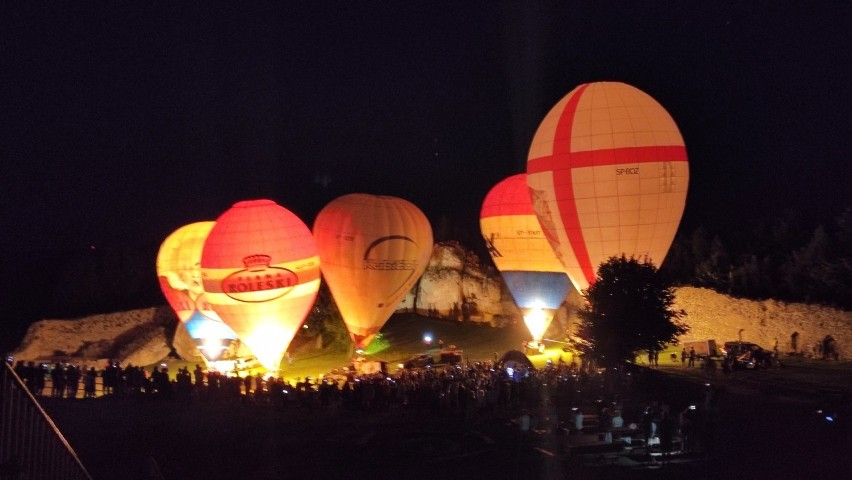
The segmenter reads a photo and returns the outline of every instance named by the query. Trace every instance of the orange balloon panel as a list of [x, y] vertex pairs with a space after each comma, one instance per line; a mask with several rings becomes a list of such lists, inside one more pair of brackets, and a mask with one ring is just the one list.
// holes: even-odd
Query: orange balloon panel
[[528, 158], [527, 183], [531, 190], [533, 205], [547, 237], [576, 287], [584, 290], [595, 279], [598, 266], [612, 256], [624, 254], [661, 265], [677, 230], [686, 202], [689, 173], [685, 146], [676, 124], [666, 110], [647, 94], [624, 83], [601, 82], [580, 85], [558, 102], [541, 123], [533, 139]]
[[544, 234], [531, 202], [525, 174], [518, 174], [505, 179], [493, 187], [485, 197], [480, 214], [480, 226], [491, 256], [517, 306], [521, 309], [526, 323], [535, 341], [540, 341], [550, 324], [557, 309], [562, 303], [571, 287], [563, 267]]
[[380, 330], [406, 294], [424, 272], [432, 252], [433, 239], [431, 227], [426, 217], [415, 205], [401, 198], [363, 194], [349, 194], [338, 198], [326, 205], [316, 218], [313, 229], [318, 245], [323, 266], [322, 272], [353, 340], [358, 348], [365, 348]]
[[168, 302], [180, 320], [185, 323], [192, 315], [196, 308], [195, 301], [203, 292], [200, 263], [204, 243], [215, 222], [208, 221], [194, 223], [181, 227], [166, 238], [160, 248], [156, 262], [156, 266], [161, 288]]
[[260, 363], [270, 370], [277, 370], [284, 353], [312, 307], [318, 291], [320, 280], [320, 263], [315, 240], [307, 226], [293, 213], [269, 199], [238, 202], [218, 218], [205, 243], [201, 263], [206, 300], [222, 319], [252, 351]]
[[525, 174], [518, 174], [503, 180], [493, 187], [484, 199], [480, 215], [480, 227], [496, 267], [501, 271], [565, 272], [563, 266], [553, 251], [544, 234], [531, 202]]

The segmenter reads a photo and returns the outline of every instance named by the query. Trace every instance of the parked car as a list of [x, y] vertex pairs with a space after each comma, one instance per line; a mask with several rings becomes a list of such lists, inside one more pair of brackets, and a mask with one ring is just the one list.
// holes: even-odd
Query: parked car
[[403, 365], [405, 369], [422, 368], [434, 364], [434, 360], [431, 354], [420, 354], [412, 357], [405, 361]]
[[725, 355], [732, 363], [734, 368], [743, 368], [748, 369], [765, 368], [777, 365], [778, 361], [773, 352], [765, 349], [756, 344], [748, 342], [733, 341], [725, 342], [723, 350]]

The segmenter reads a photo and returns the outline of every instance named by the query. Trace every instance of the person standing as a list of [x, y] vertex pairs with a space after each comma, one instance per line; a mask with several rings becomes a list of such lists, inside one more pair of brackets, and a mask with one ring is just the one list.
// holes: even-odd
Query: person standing
[[673, 449], [674, 437], [676, 431], [678, 430], [677, 419], [670, 411], [669, 407], [664, 404], [661, 410], [659, 429], [659, 437], [663, 463], [669, 463]]
[[641, 419], [640, 425], [642, 430], [644, 441], [643, 446], [644, 444], [645, 451], [648, 457], [651, 457], [651, 441], [656, 435], [657, 425], [655, 416], [656, 416], [654, 405], [650, 405], [645, 410]]
[[691, 346], [689, 353], [689, 359], [688, 366], [690, 367], [694, 367], [695, 365], [695, 361], [696, 353], [693, 346], [692, 348]]
[[52, 384], [52, 397], [64, 398], [65, 388], [65, 370], [63, 366], [57, 361], [50, 373]]
[[32, 372], [34, 376], [35, 394], [41, 396], [43, 393], [45, 386], [45, 377], [49, 374], [49, 370], [47, 364], [43, 364], [39, 367], [34, 368]]
[[72, 364], [67, 367], [66, 372], [66, 389], [68, 398], [76, 399], [79, 387], [79, 383], [81, 375], [79, 368], [77, 366]]
[[681, 361], [682, 367], [686, 366], [686, 360], [688, 356], [686, 349], [683, 346], [681, 353]]
[[247, 398], [250, 396], [253, 377], [249, 371], [244, 378], [243, 381], [245, 390], [245, 394]]
[[91, 367], [86, 371], [84, 379], [84, 398], [95, 398], [95, 390], [97, 373], [94, 367]]

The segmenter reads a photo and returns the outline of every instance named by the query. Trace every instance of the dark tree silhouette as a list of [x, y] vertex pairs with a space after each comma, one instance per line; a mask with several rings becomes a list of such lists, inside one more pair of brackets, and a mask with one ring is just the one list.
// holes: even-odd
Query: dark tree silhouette
[[784, 301], [815, 303], [850, 310], [852, 306], [852, 207], [847, 207], [829, 224], [817, 223], [817, 218], [790, 212], [768, 223], [756, 223], [749, 232], [726, 231], [717, 234], [699, 226], [690, 234], [681, 232], [675, 239], [660, 271], [665, 278], [676, 284], [710, 288], [722, 293], [737, 297], [761, 300], [770, 298]]
[[602, 366], [614, 366], [633, 359], [638, 351], [663, 350], [667, 344], [676, 342], [678, 336], [687, 333], [689, 328], [680, 321], [686, 314], [683, 310], [677, 311], [673, 309], [675, 297], [673, 284], [660, 275], [653, 264], [647, 261], [643, 262], [623, 256], [612, 257], [600, 266], [596, 280], [585, 292], [586, 306], [578, 312], [580, 318], [577, 332], [579, 350], [594, 359]]
[[346, 348], [350, 345], [349, 335], [341, 315], [326, 282], [322, 281], [317, 298], [311, 310], [306, 319], [305, 324], [308, 328], [301, 328], [298, 333], [298, 340], [305, 341], [314, 341], [318, 335], [322, 336], [322, 346], [332, 346], [336, 348]]

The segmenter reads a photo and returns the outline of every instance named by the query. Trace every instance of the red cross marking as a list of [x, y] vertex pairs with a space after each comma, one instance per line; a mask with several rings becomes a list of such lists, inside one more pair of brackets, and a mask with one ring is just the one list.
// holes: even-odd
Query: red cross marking
[[573, 190], [572, 169], [583, 167], [614, 165], [628, 163], [643, 163], [665, 161], [687, 161], [686, 152], [684, 145], [625, 147], [575, 152], [571, 151], [571, 136], [574, 119], [580, 98], [589, 84], [579, 87], [562, 112], [557, 125], [552, 155], [528, 160], [527, 174], [553, 172], [553, 185], [560, 185], [560, 195], [563, 199], [558, 201], [559, 213], [569, 241], [585, 278], [590, 285], [595, 281], [595, 268], [592, 264], [583, 236]]

